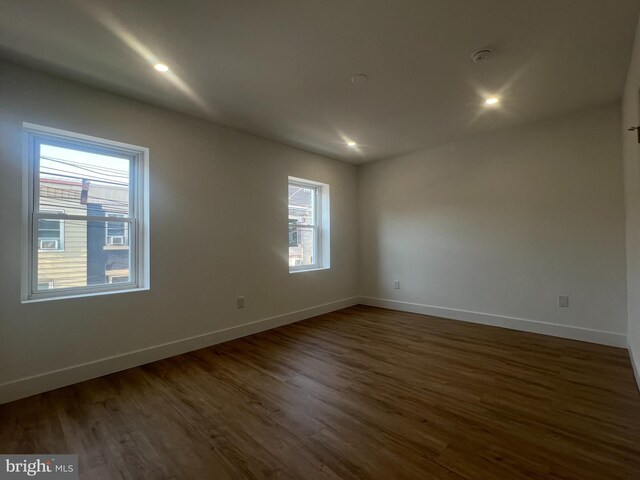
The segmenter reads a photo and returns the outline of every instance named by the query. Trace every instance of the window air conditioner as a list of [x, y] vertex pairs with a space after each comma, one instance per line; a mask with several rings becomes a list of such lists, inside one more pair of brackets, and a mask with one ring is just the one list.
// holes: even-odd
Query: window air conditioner
[[125, 245], [125, 237], [123, 236], [109, 236], [107, 240], [109, 245]]
[[59, 250], [59, 240], [51, 239], [53, 240], [45, 240], [41, 239], [38, 243], [39, 243], [39, 249], [42, 250]]

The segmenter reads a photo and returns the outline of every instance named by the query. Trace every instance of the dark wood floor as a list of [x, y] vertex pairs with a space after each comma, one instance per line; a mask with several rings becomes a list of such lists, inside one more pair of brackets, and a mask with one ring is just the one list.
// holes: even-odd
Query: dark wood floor
[[382, 309], [358, 306], [281, 328], [0, 406], [0, 453], [79, 453], [81, 479], [224, 479], [228, 478], [333, 479], [632, 479], [640, 479], [640, 402], [626, 350]]

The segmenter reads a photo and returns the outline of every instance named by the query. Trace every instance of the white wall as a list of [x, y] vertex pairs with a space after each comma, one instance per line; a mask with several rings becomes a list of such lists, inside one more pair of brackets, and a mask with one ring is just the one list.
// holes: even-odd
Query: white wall
[[[357, 171], [355, 166], [301, 151], [220, 126], [7, 63], [0, 63], [0, 338], [0, 401], [167, 355], [349, 304], [339, 300], [357, 295]], [[21, 129], [24, 121], [143, 146], [150, 147], [151, 217], [151, 291], [29, 304], [20, 303], [21, 181], [22, 144]], [[287, 179], [289, 175], [331, 184], [331, 270], [289, 274], [287, 260]], [[149, 351], [140, 350], [292, 312], [298, 313], [217, 335], [207, 336]], [[82, 368], [19, 382], [23, 378], [90, 362]], [[237, 310], [235, 305], [237, 295], [246, 296], [246, 309]], [[131, 352], [136, 354], [102, 363], [94, 361]], [[296, 311], [338, 301], [328, 306], [304, 312]]]
[[[353, 303], [357, 295], [394, 301], [379, 304], [445, 316], [616, 344], [627, 335], [627, 308], [620, 110], [616, 105], [590, 109], [551, 120], [525, 125], [383, 161], [356, 167], [9, 63], [0, 63], [0, 394], [0, 402], [316, 314]], [[31, 304], [20, 304], [21, 126], [24, 121], [149, 147], [151, 154], [151, 291]], [[287, 264], [286, 181], [289, 175], [331, 184], [331, 270], [289, 275]], [[640, 352], [640, 249], [640, 177], [637, 146], [631, 134], [625, 136], [629, 282], [630, 340]], [[624, 126], [639, 123], [635, 97], [640, 78], [640, 55], [637, 44], [624, 103]], [[570, 295], [570, 309], [557, 308], [557, 295]], [[246, 309], [235, 309], [235, 296], [246, 296]], [[401, 281], [401, 290], [393, 290], [393, 280]]]
[[630, 66], [624, 91], [622, 104], [623, 148], [625, 188], [626, 222], [627, 264], [628, 306], [629, 316], [628, 335], [629, 347], [635, 364], [637, 379], [640, 386], [640, 167], [640, 146], [637, 141], [636, 133], [627, 131], [628, 126], [640, 126], [640, 105], [638, 99], [640, 88], [640, 23], [637, 32]]
[[[623, 187], [620, 136], [620, 108], [616, 105], [586, 110], [555, 119], [533, 123], [363, 166], [359, 176], [361, 295], [375, 299], [368, 303], [475, 321], [620, 345], [626, 344], [627, 316]], [[570, 296], [570, 308], [558, 308], [558, 295]], [[402, 282], [399, 291], [393, 288], [394, 279]]]

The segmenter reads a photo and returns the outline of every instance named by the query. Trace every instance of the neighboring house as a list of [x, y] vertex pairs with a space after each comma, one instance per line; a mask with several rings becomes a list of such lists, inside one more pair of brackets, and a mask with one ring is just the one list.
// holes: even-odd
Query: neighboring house
[[[39, 221], [38, 236], [38, 283], [40, 288], [65, 288], [128, 281], [129, 275], [129, 241], [127, 224], [120, 222], [92, 222], [48, 219]], [[87, 181], [52, 179], [42, 178], [40, 184], [40, 212], [65, 213], [71, 215], [90, 216], [126, 216], [129, 191], [127, 187], [94, 183]]]

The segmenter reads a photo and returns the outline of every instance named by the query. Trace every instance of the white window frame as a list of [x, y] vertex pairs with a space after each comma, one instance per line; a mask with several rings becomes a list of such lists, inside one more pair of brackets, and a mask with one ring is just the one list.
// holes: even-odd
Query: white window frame
[[[24, 122], [23, 127], [24, 136], [23, 155], [23, 205], [22, 298], [23, 303], [36, 301], [53, 300], [150, 289], [149, 266], [149, 152], [148, 148]], [[39, 219], [51, 219], [107, 222], [106, 216], [74, 215], [63, 213], [48, 213], [39, 210], [39, 148], [42, 143], [90, 152], [123, 156], [130, 159], [130, 183], [129, 216], [116, 221], [128, 222], [129, 228], [130, 269], [130, 282], [79, 287], [60, 288], [46, 291], [38, 290], [38, 247], [37, 236]]]
[[[313, 253], [314, 263], [309, 265], [289, 265], [289, 273], [294, 273], [330, 269], [330, 220], [329, 185], [325, 183], [289, 176], [287, 187], [294, 186], [313, 189], [315, 191], [313, 219], [313, 224], [309, 225], [299, 225], [305, 228], [312, 228], [314, 232], [314, 249]], [[288, 241], [290, 224], [288, 222], [288, 214], [289, 204], [287, 201], [287, 245], [289, 245]]]

